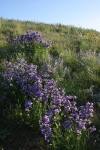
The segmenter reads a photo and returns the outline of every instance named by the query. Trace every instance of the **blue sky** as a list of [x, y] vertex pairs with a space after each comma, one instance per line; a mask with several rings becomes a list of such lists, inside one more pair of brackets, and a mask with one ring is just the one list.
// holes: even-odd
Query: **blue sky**
[[95, 29], [98, 31], [100, 31], [100, 0], [0, 0], [0, 17], [3, 17], [9, 19], [17, 19], [26, 21], [27, 20], [38, 22], [48, 23], [52, 23], [55, 24], [60, 23], [66, 25], [71, 25], [79, 27], [87, 28], [91, 29]]

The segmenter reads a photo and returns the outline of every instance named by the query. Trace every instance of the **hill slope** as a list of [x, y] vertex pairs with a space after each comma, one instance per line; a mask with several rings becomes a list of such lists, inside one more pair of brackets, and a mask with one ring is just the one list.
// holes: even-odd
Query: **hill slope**
[[0, 42], [2, 45], [5, 41], [5, 36], [9, 36], [10, 38], [21, 35], [22, 34], [26, 33], [26, 31], [30, 30], [39, 32], [40, 34], [41, 32], [44, 38], [45, 39], [52, 42], [52, 46], [54, 46], [59, 52], [65, 50], [65, 49], [68, 50], [75, 51], [79, 52], [81, 48], [84, 51], [90, 50], [90, 49], [95, 52], [100, 52], [100, 33], [94, 30], [91, 30], [79, 28], [72, 26], [67, 26], [59, 24], [49, 24], [39, 23], [28, 21], [11, 20], [2, 18], [0, 18]]

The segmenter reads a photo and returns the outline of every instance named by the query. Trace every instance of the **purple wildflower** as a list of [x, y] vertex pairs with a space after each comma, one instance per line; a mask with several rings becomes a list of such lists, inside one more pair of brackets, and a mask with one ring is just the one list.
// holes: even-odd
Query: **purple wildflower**
[[42, 133], [45, 137], [45, 139], [48, 143], [49, 142], [51, 137], [51, 133], [50, 120], [49, 116], [45, 115], [42, 119], [41, 117], [39, 123], [40, 121], [40, 128]]
[[30, 43], [29, 44], [33, 42], [37, 42], [44, 46], [45, 47], [49, 48], [50, 46], [50, 44], [45, 41], [43, 41], [42, 36], [42, 35], [37, 32], [28, 31], [25, 35], [21, 35], [19, 39], [20, 39], [20, 43], [24, 43], [23, 44], [26, 42]]
[[93, 126], [88, 129], [91, 133], [92, 132], [96, 131], [96, 128], [97, 127]]
[[32, 104], [33, 104], [31, 100], [26, 100], [25, 103], [25, 111], [29, 111], [30, 107], [31, 109]]

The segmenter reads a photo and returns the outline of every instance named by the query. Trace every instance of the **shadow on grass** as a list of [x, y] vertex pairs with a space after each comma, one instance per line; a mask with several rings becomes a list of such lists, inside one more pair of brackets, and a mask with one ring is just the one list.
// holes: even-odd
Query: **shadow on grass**
[[0, 150], [47, 150], [47, 146], [44, 140], [41, 135], [37, 135], [34, 131], [34, 129], [24, 125], [19, 127], [18, 125], [16, 126], [17, 125], [9, 127], [11, 125], [6, 126], [8, 125], [2, 125], [4, 126], [0, 126]]

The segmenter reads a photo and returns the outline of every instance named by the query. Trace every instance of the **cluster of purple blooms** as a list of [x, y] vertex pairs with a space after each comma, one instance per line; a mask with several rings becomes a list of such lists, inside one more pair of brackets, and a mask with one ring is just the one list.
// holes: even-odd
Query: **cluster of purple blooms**
[[11, 38], [10, 40], [8, 36], [5, 37], [8, 42], [11, 43], [17, 44], [20, 43], [24, 45], [25, 43], [29, 44], [33, 42], [38, 43], [39, 43], [43, 46], [47, 48], [51, 47], [50, 46], [50, 44], [43, 40], [42, 35], [37, 32], [33, 32], [30, 30], [26, 32], [26, 34], [19, 35], [21, 36], [19, 37], [20, 38], [16, 37], [11, 40]]
[[45, 137], [45, 139], [48, 143], [51, 137], [51, 132], [52, 134], [51, 130], [52, 132], [50, 125], [50, 119], [48, 115], [45, 115], [42, 119], [41, 117], [39, 122], [40, 124], [40, 128], [42, 133]]
[[[64, 128], [64, 130], [69, 130], [74, 126], [76, 127], [76, 131], [77, 135], [82, 134], [83, 131], [88, 130], [91, 132], [95, 131], [96, 129], [93, 125], [91, 128], [91, 117], [93, 117], [93, 103], [87, 102], [85, 106], [81, 106], [77, 108], [75, 100], [77, 96], [67, 96], [65, 93], [64, 89], [57, 88], [57, 83], [47, 74], [49, 73], [44, 73], [43, 75], [39, 75], [37, 71], [37, 66], [33, 64], [28, 65], [26, 61], [23, 59], [18, 59], [17, 63], [13, 64], [11, 62], [7, 62], [7, 71], [2, 75], [9, 84], [9, 86], [13, 86], [13, 84], [18, 84], [20, 87], [21, 92], [25, 93], [30, 99], [25, 101], [25, 110], [28, 112], [32, 105], [32, 99], [34, 98], [38, 101], [40, 101], [43, 105], [41, 106], [45, 108], [45, 109], [44, 113], [40, 116], [39, 125], [40, 123], [40, 128], [42, 133], [45, 137], [45, 139], [48, 143], [52, 138], [52, 136], [55, 132], [55, 125], [59, 120], [59, 127]], [[63, 116], [63, 124], [62, 121], [62, 117], [60, 116]]]
[[30, 107], [31, 109], [32, 104], [33, 104], [31, 100], [26, 100], [25, 103], [25, 111], [29, 111]]
[[17, 63], [13, 64], [11, 62], [7, 62], [7, 71], [3, 73], [4, 78], [6, 79], [10, 86], [13, 86], [13, 83], [19, 85], [21, 90], [21, 92], [23, 92], [27, 94], [28, 96], [32, 96], [38, 99], [41, 99], [41, 87], [42, 89], [41, 85], [42, 87], [41, 82], [41, 78], [37, 73], [37, 65], [33, 65], [33, 64], [28, 65], [26, 61], [24, 59], [20, 59], [20, 57], [17, 61]]
[[28, 42], [29, 44], [33, 42], [35, 42], [39, 43], [45, 47], [49, 48], [50, 46], [51, 45], [42, 39], [42, 35], [37, 32], [28, 31], [26, 34], [20, 36], [19, 39], [21, 43], [23, 43]]
[[93, 126], [94, 127], [90, 127], [91, 123], [92, 123], [90, 119], [92, 116], [93, 118], [93, 103], [87, 102], [85, 106], [80, 106], [78, 110], [76, 112], [72, 113], [72, 119], [75, 123], [76, 121], [77, 126], [76, 130], [77, 128], [77, 134], [81, 134], [83, 130], [86, 130], [88, 126], [88, 130], [91, 132], [95, 131], [97, 129]]

